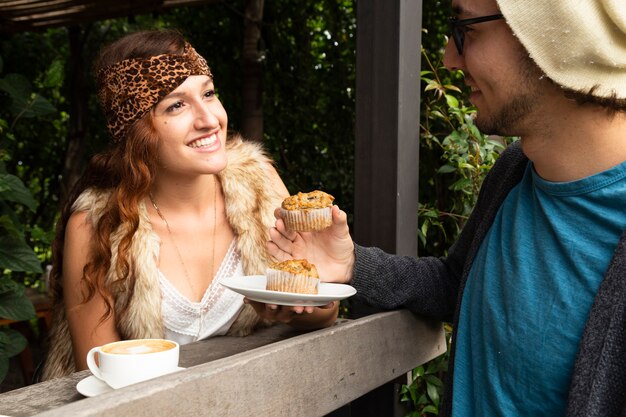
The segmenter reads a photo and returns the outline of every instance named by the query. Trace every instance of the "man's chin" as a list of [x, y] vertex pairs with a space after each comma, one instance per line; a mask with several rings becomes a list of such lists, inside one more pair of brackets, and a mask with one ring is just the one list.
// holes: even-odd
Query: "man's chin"
[[474, 120], [474, 123], [481, 133], [485, 135], [492, 135], [505, 137], [506, 136], [517, 136], [511, 132], [512, 128], [511, 124], [505, 122], [503, 118], [499, 120], [492, 117], [481, 117], [480, 110]]
[[479, 112], [474, 120], [474, 124], [476, 125], [480, 132], [486, 135], [499, 135], [500, 133], [496, 131], [492, 121], [485, 117], [481, 117], [480, 112]]

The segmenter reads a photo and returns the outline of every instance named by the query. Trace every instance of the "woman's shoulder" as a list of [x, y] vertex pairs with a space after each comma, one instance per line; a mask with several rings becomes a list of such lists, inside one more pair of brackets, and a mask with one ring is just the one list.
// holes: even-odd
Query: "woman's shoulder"
[[82, 192], [74, 202], [72, 206], [72, 211], [85, 211], [89, 210], [94, 211], [98, 211], [104, 208], [108, 202], [111, 192], [110, 190], [104, 190], [93, 188], [88, 188]]
[[87, 246], [92, 239], [93, 233], [93, 224], [87, 211], [74, 211], [69, 218], [65, 230], [65, 240], [66, 250], [73, 248], [80, 248], [86, 245]]

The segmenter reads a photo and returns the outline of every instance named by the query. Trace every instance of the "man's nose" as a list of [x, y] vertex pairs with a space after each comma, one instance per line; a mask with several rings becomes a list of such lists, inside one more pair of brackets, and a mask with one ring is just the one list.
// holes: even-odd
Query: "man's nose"
[[464, 56], [459, 54], [452, 38], [451, 37], [448, 41], [444, 50], [443, 65], [449, 70], [457, 70], [464, 69]]

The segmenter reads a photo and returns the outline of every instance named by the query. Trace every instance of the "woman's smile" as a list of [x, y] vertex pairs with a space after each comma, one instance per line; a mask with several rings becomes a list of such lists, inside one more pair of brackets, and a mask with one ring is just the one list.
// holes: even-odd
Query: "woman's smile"
[[186, 145], [192, 148], [207, 150], [212, 147], [217, 143], [219, 143], [219, 139], [217, 133], [212, 133], [212, 134], [196, 139]]

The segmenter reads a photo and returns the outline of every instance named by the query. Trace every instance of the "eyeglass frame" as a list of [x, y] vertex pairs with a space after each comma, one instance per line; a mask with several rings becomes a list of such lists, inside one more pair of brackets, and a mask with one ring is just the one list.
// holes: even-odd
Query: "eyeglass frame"
[[504, 18], [503, 14], [495, 14], [491, 15], [483, 16], [472, 18], [464, 19], [460, 19], [460, 20], [456, 17], [450, 17], [449, 22], [451, 26], [452, 32], [452, 38], [455, 44], [457, 51], [459, 55], [463, 55], [464, 44], [465, 36], [465, 32], [462, 28], [469, 25], [502, 19]]

